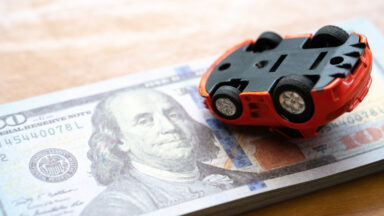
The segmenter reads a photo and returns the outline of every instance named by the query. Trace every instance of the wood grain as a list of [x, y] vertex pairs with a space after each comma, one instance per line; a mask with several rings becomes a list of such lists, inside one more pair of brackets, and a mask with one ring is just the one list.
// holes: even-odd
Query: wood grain
[[[310, 29], [315, 29], [327, 24], [339, 22], [359, 16], [367, 17], [384, 33], [384, 1], [378, 0], [368, 1], [327, 0], [289, 1], [249, 0], [231, 1], [227, 0], [217, 1], [210, 0], [204, 1], [187, 0], [183, 1], [170, 0], [162, 1], [121, 1], [117, 0], [109, 1], [99, 0], [95, 1], [39, 0], [30, 1], [14, 0], [0, 2], [0, 87], [0, 104], [6, 103], [43, 94], [167, 65], [209, 56], [221, 54], [224, 50], [245, 39], [254, 38], [264, 30], [273, 30], [283, 34], [292, 34], [303, 33]], [[245, 215], [384, 215], [384, 173], [380, 173], [257, 210]]]

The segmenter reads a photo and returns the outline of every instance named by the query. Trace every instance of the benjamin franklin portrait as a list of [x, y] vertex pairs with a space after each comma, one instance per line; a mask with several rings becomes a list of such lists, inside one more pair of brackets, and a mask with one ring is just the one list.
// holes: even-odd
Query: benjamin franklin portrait
[[121, 91], [100, 102], [96, 107], [92, 119], [93, 131], [89, 144], [88, 158], [92, 161], [91, 172], [97, 183], [105, 186], [105, 190], [93, 199], [83, 210], [82, 215], [136, 215], [175, 205], [257, 181], [257, 175], [242, 172], [226, 170], [203, 163], [217, 157], [219, 148], [215, 144], [215, 140], [209, 128], [191, 118], [180, 104], [170, 96], [155, 90], [144, 89]]

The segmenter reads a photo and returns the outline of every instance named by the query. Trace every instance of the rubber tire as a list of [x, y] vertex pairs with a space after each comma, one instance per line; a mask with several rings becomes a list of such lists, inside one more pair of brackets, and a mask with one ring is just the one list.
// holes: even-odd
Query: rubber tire
[[274, 32], [267, 31], [267, 32], [262, 33], [257, 39], [255, 42], [254, 47], [254, 51], [259, 52], [265, 51], [266, 50], [270, 50], [276, 47], [283, 39], [280, 35]]
[[[221, 117], [226, 119], [231, 120], [238, 118], [242, 113], [242, 105], [239, 94], [240, 94], [240, 91], [236, 88], [232, 86], [220, 86], [215, 92], [212, 98], [212, 106], [215, 113]], [[236, 109], [235, 114], [231, 116], [228, 116], [220, 112], [216, 107], [216, 101], [220, 98], [226, 98], [228, 99], [235, 105]]]
[[312, 39], [311, 43], [311, 47], [314, 48], [334, 47], [339, 46], [345, 43], [349, 37], [349, 34], [344, 30], [343, 29], [336, 26], [331, 25], [327, 25], [319, 29], [315, 34]]
[[[314, 107], [312, 97], [310, 92], [314, 84], [310, 79], [304, 76], [296, 75], [291, 75], [281, 79], [277, 84], [273, 90], [272, 97], [274, 105], [276, 110], [281, 116], [289, 121], [296, 123], [302, 123], [308, 121], [313, 115], [314, 111]], [[294, 114], [287, 111], [280, 105], [279, 101], [279, 97], [282, 92], [287, 90], [294, 91], [300, 95], [304, 100], [305, 105], [306, 109], [302, 113], [298, 114]]]

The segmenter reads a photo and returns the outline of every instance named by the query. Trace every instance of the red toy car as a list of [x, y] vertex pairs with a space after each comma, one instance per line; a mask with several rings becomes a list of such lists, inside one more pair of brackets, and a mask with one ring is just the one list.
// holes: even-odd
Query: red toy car
[[263, 32], [256, 41], [248, 40], [241, 43], [229, 50], [216, 61], [202, 77], [199, 87], [201, 96], [205, 98], [204, 102], [207, 108], [219, 119], [226, 123], [244, 125], [260, 125], [271, 126], [271, 129], [289, 137], [298, 138], [306, 138], [314, 136], [318, 133], [320, 127], [346, 112], [352, 111], [363, 99], [367, 93], [371, 83], [372, 54], [365, 36], [357, 33], [349, 34], [339, 27], [329, 25], [321, 28], [314, 35], [310, 34], [281, 38], [278, 34], [271, 32]]

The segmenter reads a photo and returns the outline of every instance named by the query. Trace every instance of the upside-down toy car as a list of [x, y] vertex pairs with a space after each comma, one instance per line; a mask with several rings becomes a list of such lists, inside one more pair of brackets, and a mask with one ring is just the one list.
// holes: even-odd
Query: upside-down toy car
[[226, 51], [203, 75], [199, 85], [200, 96], [204, 97], [204, 104], [217, 118], [226, 123], [242, 125], [259, 125], [270, 126], [270, 129], [291, 138], [307, 138], [317, 135], [321, 127], [346, 112], [352, 111], [365, 97], [371, 84], [372, 54], [366, 36], [358, 33], [349, 33], [336, 26], [329, 25], [321, 28], [313, 35], [309, 34], [282, 37], [273, 32], [264, 32], [255, 40], [247, 40]]

